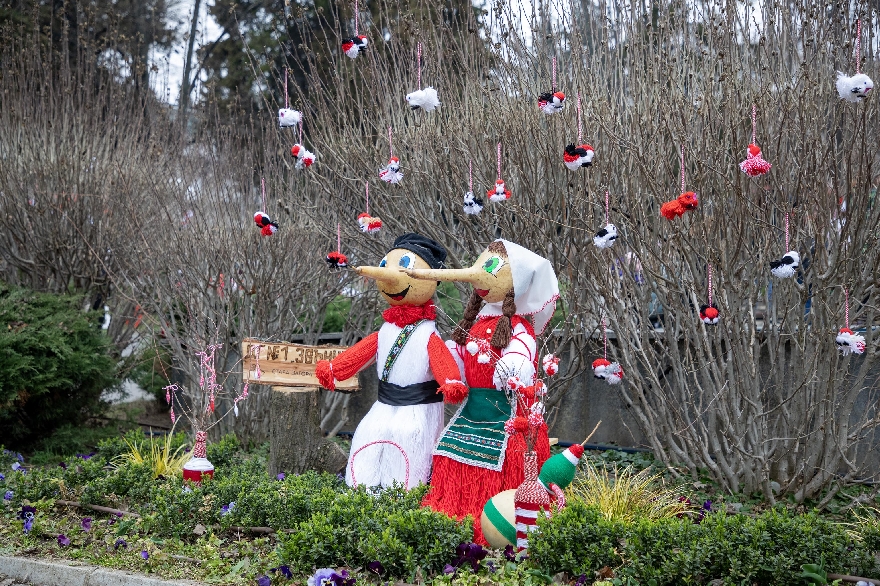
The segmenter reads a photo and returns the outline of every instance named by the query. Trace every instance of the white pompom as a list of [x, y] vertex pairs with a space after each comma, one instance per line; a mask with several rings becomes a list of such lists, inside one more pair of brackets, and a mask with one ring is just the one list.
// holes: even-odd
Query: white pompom
[[478, 363], [483, 364], [488, 364], [490, 361], [490, 357], [488, 354], [482, 353], [478, 355]]
[[468, 342], [466, 346], [466, 350], [472, 355], [474, 355], [478, 352], [479, 348], [477, 343], [473, 340]]

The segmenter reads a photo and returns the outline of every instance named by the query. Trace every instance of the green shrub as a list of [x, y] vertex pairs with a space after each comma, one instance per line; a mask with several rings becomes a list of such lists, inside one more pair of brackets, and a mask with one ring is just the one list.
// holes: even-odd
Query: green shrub
[[574, 576], [585, 574], [592, 577], [594, 571], [606, 566], [616, 567], [623, 561], [617, 550], [621, 547], [621, 541], [626, 535], [626, 526], [619, 522], [607, 520], [598, 509], [588, 506], [580, 501], [572, 501], [566, 508], [555, 513], [552, 519], [539, 519], [540, 533], [529, 538], [530, 557], [535, 560], [544, 568], [555, 573], [562, 571]]
[[208, 443], [206, 447], [207, 455], [208, 460], [217, 468], [221, 468], [231, 466], [237, 453], [241, 449], [241, 444], [235, 435], [230, 433], [222, 437], [220, 442]]
[[630, 525], [609, 527], [601, 524], [597, 513], [575, 503], [549, 520], [538, 520], [542, 532], [530, 539], [530, 551], [533, 560], [550, 573], [565, 571], [571, 574], [593, 576], [593, 572], [606, 565], [616, 568], [618, 578], [659, 586], [698, 583], [719, 579], [725, 584], [789, 585], [800, 572], [801, 565], [823, 561], [827, 570], [833, 573], [869, 575], [875, 572], [873, 556], [864, 545], [854, 542], [841, 525], [821, 518], [815, 513], [796, 515], [784, 509], [770, 510], [755, 518], [742, 515], [710, 514], [699, 525], [687, 519], [638, 520]]
[[316, 567], [364, 567], [368, 562], [381, 561], [389, 577], [412, 579], [419, 567], [427, 573], [440, 572], [455, 556], [455, 549], [460, 543], [472, 541], [471, 520], [458, 521], [419, 506], [425, 490], [387, 490], [378, 495], [371, 494], [362, 489], [350, 490], [339, 492], [334, 502], [316, 511], [306, 520], [294, 527], [295, 533], [279, 536], [279, 557], [296, 572], [309, 573]]
[[0, 436], [13, 447], [27, 446], [64, 424], [80, 424], [88, 417], [102, 412], [104, 405], [100, 400], [101, 391], [118, 383], [115, 363], [109, 354], [109, 344], [99, 325], [102, 317], [99, 312], [82, 312], [82, 299], [78, 296], [42, 294], [0, 283]]

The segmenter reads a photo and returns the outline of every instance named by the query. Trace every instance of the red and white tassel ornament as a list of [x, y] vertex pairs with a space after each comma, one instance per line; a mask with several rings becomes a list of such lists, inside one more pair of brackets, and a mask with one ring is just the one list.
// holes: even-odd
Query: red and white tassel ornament
[[302, 117], [302, 112], [295, 110], [289, 108], [288, 83], [288, 71], [285, 67], [284, 89], [285, 103], [285, 107], [279, 110], [278, 114], [279, 124], [280, 127], [293, 127], [301, 123]]
[[341, 228], [340, 224], [337, 224], [337, 250], [333, 252], [328, 253], [325, 258], [326, 261], [331, 268], [343, 268], [347, 267], [347, 257], [341, 253]]
[[268, 214], [265, 212], [267, 205], [267, 201], [265, 189], [265, 182], [264, 178], [261, 178], [261, 187], [262, 211], [255, 212], [253, 218], [255, 223], [261, 230], [261, 236], [271, 236], [278, 230], [278, 224], [272, 221]]
[[191, 458], [183, 465], [183, 479], [198, 483], [205, 477], [213, 477], [214, 473], [214, 467], [210, 461], [206, 458], [206, 450], [207, 432], [203, 431], [197, 432]]
[[593, 361], [592, 366], [595, 378], [604, 379], [609, 385], [615, 385], [621, 383], [623, 376], [623, 370], [619, 363], [615, 362], [610, 362], [607, 358], [607, 330], [604, 317], [602, 321], [604, 350], [603, 357]]
[[713, 301], [712, 276], [712, 268], [711, 264], [708, 264], [708, 302], [706, 305], [702, 305], [699, 310], [699, 315], [702, 322], [707, 325], [716, 325], [720, 319], [720, 314], [716, 304]]
[[471, 215], [479, 215], [483, 208], [483, 199], [473, 193], [472, 161], [469, 161], [469, 182], [468, 191], [464, 194], [463, 203], [463, 209], [466, 214]]
[[357, 219], [362, 232], [373, 234], [378, 233], [382, 227], [382, 222], [380, 218], [370, 216], [369, 209], [369, 182], [367, 182], [365, 186], [366, 212], [359, 215]]
[[403, 178], [403, 174], [400, 170], [400, 162], [398, 158], [394, 156], [393, 149], [393, 134], [392, 127], [388, 126], [388, 133], [390, 157], [388, 164], [383, 168], [379, 170], [379, 178], [387, 183], [396, 184], [400, 182]]
[[300, 118], [299, 127], [299, 142], [291, 148], [291, 154], [296, 160], [295, 169], [300, 170], [310, 167], [315, 161], [315, 154], [307, 150], [304, 145], [302, 137], [303, 131], [303, 122]]
[[[793, 250], [788, 251], [779, 261], [770, 261], [771, 274], [779, 278], [791, 278], [796, 274], [799, 267], [799, 255], [797, 251]], [[785, 248], [789, 249], [789, 214], [785, 213]]]
[[554, 114], [563, 110], [566, 97], [563, 92], [557, 91], [556, 78], [556, 70], [557, 62], [556, 57], [552, 57], [552, 80], [551, 91], [539, 94], [538, 99], [538, 106], [541, 111], [548, 115]]
[[576, 171], [582, 168], [591, 166], [594, 155], [594, 149], [588, 144], [582, 142], [581, 102], [581, 97], [578, 91], [577, 100], [577, 143], [570, 144], [565, 147], [563, 155], [563, 161], [567, 168], [572, 171]]
[[543, 357], [542, 362], [542, 367], [544, 371], [547, 376], [553, 376], [558, 373], [560, 358], [552, 354], [548, 354]]
[[422, 49], [421, 42], [417, 42], [417, 76], [418, 90], [417, 90], [406, 95], [406, 100], [412, 110], [421, 109], [429, 113], [441, 105], [437, 92], [434, 88], [430, 86], [422, 88], [421, 81], [421, 61]]
[[873, 81], [866, 75], [860, 72], [861, 23], [860, 18], [857, 22], [857, 29], [855, 42], [856, 60], [856, 75], [851, 77], [839, 71], [837, 72], [836, 87], [841, 98], [852, 103], [857, 103], [866, 99], [874, 87]]
[[605, 200], [605, 224], [603, 228], [599, 230], [593, 238], [593, 242], [596, 247], [602, 249], [606, 249], [611, 248], [618, 237], [618, 232], [616, 226], [610, 223], [610, 195], [606, 189]]
[[671, 221], [677, 217], [681, 217], [685, 212], [695, 210], [698, 206], [698, 195], [694, 192], [685, 192], [686, 182], [685, 177], [684, 154], [684, 147], [682, 144], [680, 150], [681, 154], [680, 159], [681, 183], [681, 195], [674, 200], [662, 204], [660, 212], [662, 216]]
[[851, 353], [856, 354], [864, 354], [866, 347], [864, 336], [855, 333], [850, 329], [849, 316], [848, 290], [844, 287], [845, 299], [845, 327], [840, 329], [836, 337], [836, 343], [843, 356], [847, 356]]
[[503, 202], [511, 198], [511, 192], [506, 187], [505, 183], [501, 177], [501, 158], [502, 146], [500, 141], [497, 145], [497, 179], [493, 188], [487, 191], [487, 196], [491, 202]]
[[756, 105], [753, 104], [752, 111], [752, 140], [748, 147], [747, 159], [741, 162], [739, 166], [741, 170], [751, 177], [757, 177], [765, 174], [771, 169], [771, 164], [763, 159], [761, 149], [756, 143]]
[[343, 40], [342, 47], [343, 53], [351, 59], [355, 59], [361, 51], [365, 51], [369, 44], [366, 36], [359, 34], [359, 5], [358, 0], [355, 0], [354, 9], [354, 27], [355, 29], [354, 36]]

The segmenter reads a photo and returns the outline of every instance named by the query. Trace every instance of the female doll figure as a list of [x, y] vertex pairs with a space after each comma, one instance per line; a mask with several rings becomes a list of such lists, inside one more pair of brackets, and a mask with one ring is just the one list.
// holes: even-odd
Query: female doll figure
[[[469, 269], [413, 269], [404, 272], [419, 279], [469, 282], [474, 288], [462, 320], [447, 344], [462, 369], [469, 390], [461, 388], [461, 393], [446, 393], [446, 401], [462, 404], [440, 438], [434, 451], [431, 487], [422, 504], [457, 518], [473, 515], [476, 542], [485, 544], [479, 521], [482, 510], [488, 499], [504, 490], [518, 487], [524, 480], [525, 441], [520, 433], [512, 437], [504, 431], [504, 423], [514, 415], [515, 404], [507, 395], [511, 385], [530, 385], [534, 383], [538, 357], [535, 334], [541, 335], [553, 315], [558, 294], [558, 280], [548, 260], [514, 243], [499, 239], [489, 245]], [[540, 432], [535, 448], [539, 467], [549, 456], [549, 442], [545, 425]], [[526, 317], [532, 315], [533, 325]]]

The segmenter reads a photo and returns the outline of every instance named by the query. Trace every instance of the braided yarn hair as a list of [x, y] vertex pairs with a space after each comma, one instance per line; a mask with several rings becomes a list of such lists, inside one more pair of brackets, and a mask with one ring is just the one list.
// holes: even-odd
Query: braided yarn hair
[[[510, 342], [512, 334], [511, 318], [516, 314], [515, 293], [512, 288], [507, 292], [502, 305], [503, 314], [500, 318], [490, 341], [491, 346], [500, 349], [506, 347]], [[474, 290], [471, 294], [462, 319], [458, 324], [452, 335], [452, 339], [458, 344], [462, 346], [467, 344], [469, 332], [474, 323], [483, 304], [483, 300]], [[487, 248], [488, 252], [507, 255], [507, 251], [502, 242], [494, 241]]]

